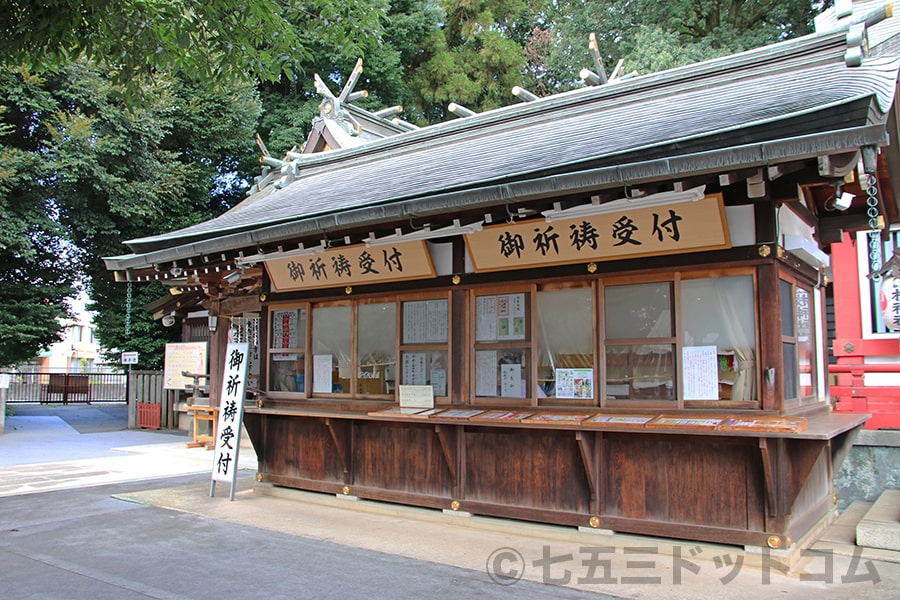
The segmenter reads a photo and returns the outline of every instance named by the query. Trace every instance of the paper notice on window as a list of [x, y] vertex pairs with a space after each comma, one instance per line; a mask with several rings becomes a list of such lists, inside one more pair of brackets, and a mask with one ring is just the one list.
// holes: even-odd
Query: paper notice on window
[[495, 296], [481, 296], [476, 298], [476, 341], [497, 341], [497, 300]]
[[404, 385], [425, 385], [427, 381], [426, 364], [426, 352], [407, 352], [402, 354], [402, 380]]
[[476, 351], [476, 396], [489, 397], [493, 397], [497, 395], [497, 355], [496, 351]]
[[718, 362], [716, 346], [684, 346], [683, 351], [683, 376], [684, 400], [719, 400], [718, 381]]
[[445, 369], [432, 369], [431, 374], [431, 383], [434, 391], [434, 395], [439, 396], [447, 396], [447, 373]]
[[525, 294], [512, 294], [510, 295], [501, 295], [496, 297], [496, 340], [518, 340], [525, 339]]
[[524, 397], [524, 382], [522, 378], [522, 366], [519, 364], [505, 364], [500, 365], [501, 371], [501, 397], [511, 397], [520, 398]]
[[568, 369], [555, 369], [555, 394], [557, 398], [582, 399], [593, 399], [593, 369], [583, 369], [572, 368]]
[[403, 303], [403, 313], [404, 323], [403, 338], [405, 344], [420, 343], [440, 343], [448, 341], [448, 300], [411, 301]]
[[332, 374], [333, 356], [329, 354], [327, 355], [314, 355], [314, 362], [313, 393], [332, 393]]

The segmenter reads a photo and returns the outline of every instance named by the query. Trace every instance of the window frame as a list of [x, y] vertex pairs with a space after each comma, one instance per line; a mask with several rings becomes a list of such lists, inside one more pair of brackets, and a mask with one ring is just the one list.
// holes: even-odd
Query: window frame
[[[403, 361], [402, 352], [436, 352], [444, 351], [447, 357], [446, 372], [446, 394], [434, 396], [435, 405], [447, 405], [451, 403], [450, 397], [454, 375], [452, 358], [454, 322], [453, 317], [453, 303], [451, 289], [441, 291], [401, 294], [397, 296], [398, 309], [397, 320], [398, 318], [396, 364], [396, 382], [395, 389], [398, 389], [404, 375], [402, 363]], [[404, 317], [403, 310], [405, 302], [421, 302], [431, 300], [443, 300], [447, 302], [447, 341], [442, 343], [434, 342], [404, 342]]]
[[[752, 294], [754, 318], [754, 337], [756, 352], [755, 368], [753, 376], [755, 380], [755, 400], [737, 401], [728, 399], [708, 400], [684, 400], [683, 385], [679, 391], [679, 398], [683, 408], [707, 408], [756, 409], [762, 407], [762, 383], [760, 363], [761, 345], [761, 327], [759, 293], [759, 273], [757, 267], [727, 267], [713, 270], [694, 270], [681, 272], [681, 282], [702, 279], [715, 279], [729, 277], [751, 276], [752, 282]], [[679, 316], [681, 313], [681, 292], [679, 288]], [[682, 345], [684, 340], [683, 331], [679, 331]], [[676, 325], [683, 326], [683, 319], [679, 319]], [[678, 350], [680, 359], [682, 350]]]
[[[500, 407], [535, 406], [536, 395], [536, 380], [537, 370], [535, 364], [534, 331], [536, 326], [534, 305], [536, 290], [536, 285], [512, 285], [504, 288], [488, 287], [480, 287], [469, 290], [467, 306], [470, 324], [469, 331], [470, 338], [467, 371], [469, 375], [468, 404], [475, 406], [496, 406]], [[525, 379], [525, 397], [481, 396], [477, 394], [478, 377], [477, 372], [478, 365], [477, 357], [479, 351], [493, 351], [500, 352], [505, 351], [525, 351], [525, 365], [522, 371]], [[478, 324], [477, 306], [479, 297], [502, 296], [511, 296], [525, 294], [524, 311], [525, 337], [521, 340], [510, 339], [490, 341], [478, 340], [477, 330]]]
[[[311, 328], [310, 324], [311, 306], [310, 302], [294, 303], [279, 302], [270, 304], [265, 307], [265, 384], [264, 388], [268, 397], [275, 399], [294, 400], [306, 399], [310, 397], [308, 390], [311, 382], [309, 349], [311, 345]], [[286, 310], [297, 310], [298, 320], [301, 320], [301, 311], [306, 311], [306, 324], [303, 336], [303, 346], [295, 348], [273, 348], [273, 313]], [[272, 375], [273, 354], [291, 354], [293, 353], [303, 353], [303, 358], [295, 360], [300, 360], [303, 373], [304, 388], [302, 392], [295, 391], [273, 390]], [[295, 382], [297, 374], [295, 370]]]
[[[444, 351], [447, 357], [446, 372], [447, 382], [445, 394], [435, 396], [435, 404], [449, 404], [453, 378], [452, 359], [453, 323], [451, 289], [438, 291], [402, 293], [384, 296], [374, 295], [349, 299], [324, 299], [320, 301], [288, 302], [274, 302], [266, 306], [265, 388], [267, 396], [273, 399], [294, 402], [332, 400], [349, 400], [355, 402], [397, 402], [399, 398], [398, 386], [402, 378], [402, 352], [415, 351]], [[392, 303], [396, 306], [393, 343], [395, 380], [390, 392], [379, 394], [360, 391], [358, 373], [361, 366], [359, 354], [359, 307], [363, 305]], [[316, 308], [350, 306], [350, 357], [348, 385], [349, 390], [338, 392], [313, 392], [314, 362], [312, 347], [314, 336]], [[443, 343], [402, 343], [404, 302], [426, 301], [424, 300], [443, 300], [447, 302], [447, 340]], [[273, 313], [282, 310], [295, 310], [306, 311], [304, 340], [304, 348], [272, 348]], [[272, 373], [273, 355], [283, 353], [302, 353], [303, 391], [273, 390]]]
[[[682, 348], [680, 315], [680, 288], [681, 272], [647, 275], [631, 275], [606, 277], [600, 280], [597, 291], [597, 316], [599, 335], [598, 344], [599, 382], [599, 404], [601, 408], [649, 408], [678, 409], [683, 408], [683, 399], [681, 375], [681, 354]], [[672, 335], [667, 337], [645, 338], [607, 338], [606, 327], [606, 296], [605, 291], [607, 287], [647, 284], [649, 283], [669, 283], [671, 287]], [[638, 345], [672, 345], [673, 359], [672, 371], [673, 381], [673, 400], [649, 399], [624, 399], [610, 398], [607, 391], [608, 379], [608, 347], [613, 346], [635, 346]]]
[[[783, 352], [786, 345], [791, 345], [794, 349], [793, 377], [796, 382], [796, 394], [789, 395], [787, 390], [788, 380], [787, 373], [783, 373], [781, 389], [784, 410], [813, 405], [824, 401], [818, 373], [819, 362], [822, 358], [819, 351], [819, 342], [820, 329], [817, 322], [817, 291], [814, 285], [804, 282], [792, 274], [782, 271], [778, 276], [779, 290], [779, 298], [781, 298], [780, 286], [785, 283], [790, 286], [792, 334], [785, 334], [783, 322], [780, 329], [781, 354], [781, 369], [786, 369], [786, 357]], [[803, 290], [808, 296], [809, 339], [806, 343], [809, 347], [809, 376], [811, 384], [811, 393], [803, 395], [800, 346], [801, 338], [799, 332], [797, 290]]]

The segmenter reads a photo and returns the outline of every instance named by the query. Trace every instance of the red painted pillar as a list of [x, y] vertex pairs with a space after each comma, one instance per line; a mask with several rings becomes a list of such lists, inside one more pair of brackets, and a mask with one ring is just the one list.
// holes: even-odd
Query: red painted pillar
[[[833, 277], [832, 287], [834, 303], [835, 335], [833, 352], [837, 359], [838, 364], [861, 364], [864, 357], [857, 353], [861, 351], [862, 332], [857, 247], [855, 240], [850, 234], [844, 233], [842, 242], [831, 245], [831, 262]], [[847, 395], [847, 390], [861, 388], [863, 383], [848, 372], [837, 375], [836, 401], [838, 410], [854, 412], [866, 412], [866, 397], [859, 397], [854, 393]]]

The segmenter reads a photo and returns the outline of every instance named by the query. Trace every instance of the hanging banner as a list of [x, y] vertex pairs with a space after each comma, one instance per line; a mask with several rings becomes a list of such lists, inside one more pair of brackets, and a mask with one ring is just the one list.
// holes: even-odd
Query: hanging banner
[[210, 495], [214, 494], [215, 481], [224, 481], [232, 483], [230, 496], [233, 501], [238, 463], [244, 399], [249, 359], [249, 343], [228, 343], [226, 353], [226, 361], [223, 379], [215, 439], [212, 479]]
[[425, 241], [409, 241], [368, 248], [364, 245], [345, 246], [310, 255], [268, 260], [265, 264], [275, 292], [279, 292], [361, 284], [383, 283], [437, 277]]
[[707, 195], [699, 200], [645, 208], [623, 208], [607, 214], [556, 220], [551, 223], [541, 220], [499, 224], [465, 236], [468, 249], [476, 272], [484, 272], [552, 265], [631, 258], [731, 248], [722, 195]]
[[893, 331], [900, 331], [900, 279], [893, 277], [886, 277], [881, 281], [880, 296], [880, 308], [883, 320], [886, 327]]

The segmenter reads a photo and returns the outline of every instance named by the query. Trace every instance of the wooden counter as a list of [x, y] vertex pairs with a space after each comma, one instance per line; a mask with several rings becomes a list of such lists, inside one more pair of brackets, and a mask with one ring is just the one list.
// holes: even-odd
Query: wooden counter
[[[264, 481], [282, 486], [471, 513], [728, 544], [785, 547], [805, 533], [833, 508], [831, 480], [867, 416], [825, 413], [805, 418], [802, 431], [720, 430], [714, 428], [731, 415], [643, 415], [662, 426], [638, 426], [613, 423], [502, 421], [442, 417], [440, 413], [425, 417], [385, 412], [342, 411], [307, 407], [247, 407], [245, 421], [259, 459], [259, 472]], [[698, 419], [685, 426], [671, 426], [685, 419]], [[601, 413], [584, 411], [591, 417]]]

